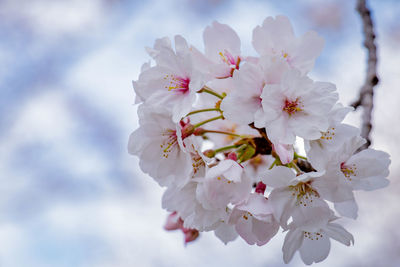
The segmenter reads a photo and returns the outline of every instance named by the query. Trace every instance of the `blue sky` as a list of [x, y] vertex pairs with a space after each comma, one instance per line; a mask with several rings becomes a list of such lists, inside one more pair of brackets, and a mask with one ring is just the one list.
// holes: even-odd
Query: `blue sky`
[[[281, 253], [282, 233], [264, 247], [250, 247], [241, 240], [225, 246], [210, 233], [203, 234], [199, 240], [185, 248], [180, 233], [165, 232], [162, 227], [166, 214], [161, 208], [162, 189], [147, 176], [140, 172], [137, 159], [127, 154], [126, 147], [129, 134], [138, 126], [131, 81], [137, 79], [142, 64], [149, 60], [144, 47], [151, 46], [156, 38], [181, 34], [191, 43], [202, 49], [202, 30], [214, 20], [231, 25], [241, 37], [243, 52], [254, 55], [251, 45], [251, 31], [267, 16], [288, 15], [298, 35], [312, 28], [326, 39], [326, 45], [311, 75], [315, 79], [334, 82], [345, 105], [355, 98], [364, 78], [365, 52], [362, 46], [361, 23], [354, 9], [354, 1], [233, 1], [215, 0], [133, 1], [101, 0], [83, 1], [5, 0], [0, 2], [0, 191], [0, 266], [142, 266], [241, 266], [248, 264], [255, 266], [278, 266], [282, 264]], [[343, 221], [355, 237], [355, 246], [350, 248], [333, 244], [330, 257], [320, 266], [376, 266], [383, 263], [387, 266], [400, 266], [400, 231], [396, 228], [400, 213], [396, 204], [400, 201], [398, 137], [400, 133], [398, 110], [400, 68], [399, 63], [400, 24], [398, 18], [400, 7], [396, 1], [375, 1], [371, 2], [377, 30], [379, 53], [379, 74], [382, 81], [377, 88], [374, 118], [373, 147], [387, 151], [392, 155], [391, 186], [382, 190], [356, 194], [360, 204], [360, 215], [357, 221]], [[360, 112], [356, 112], [347, 118], [350, 123], [358, 125]], [[298, 266], [300, 260], [296, 255], [290, 266]]]

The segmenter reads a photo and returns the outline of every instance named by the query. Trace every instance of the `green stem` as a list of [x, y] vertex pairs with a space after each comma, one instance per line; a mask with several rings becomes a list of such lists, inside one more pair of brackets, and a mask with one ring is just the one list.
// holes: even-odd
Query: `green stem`
[[215, 96], [221, 99], [222, 99], [225, 97], [221, 95], [216, 92], [210, 88], [206, 86], [205, 86], [200, 90], [197, 92], [200, 93], [204, 92]]
[[236, 134], [228, 132], [223, 131], [209, 130], [205, 130], [202, 132], [207, 133], [215, 133], [228, 135], [240, 138], [243, 138], [243, 136]]
[[269, 168], [270, 171], [278, 162], [279, 162], [281, 161], [277, 158], [275, 158], [274, 162], [272, 164]]
[[306, 160], [307, 160], [307, 158], [303, 156], [299, 155], [295, 152], [294, 153], [294, 158], [297, 159], [295, 158], [300, 158]]
[[186, 116], [192, 115], [198, 113], [204, 112], [215, 111], [221, 112], [222, 111], [218, 108], [210, 108], [206, 109], [202, 109], [193, 111], [187, 114]]
[[194, 128], [197, 128], [207, 123], [215, 120], [221, 119], [225, 118], [221, 115], [220, 116], [214, 117], [207, 120], [201, 122], [194, 125]]
[[223, 151], [231, 149], [236, 148], [239, 146], [237, 145], [229, 145], [231, 146], [227, 146], [219, 148], [215, 150], [214, 149], [215, 154], [219, 153]]

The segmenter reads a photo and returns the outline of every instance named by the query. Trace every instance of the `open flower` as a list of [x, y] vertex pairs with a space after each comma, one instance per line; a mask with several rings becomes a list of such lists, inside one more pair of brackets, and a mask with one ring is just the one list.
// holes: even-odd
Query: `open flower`
[[215, 166], [207, 170], [204, 182], [197, 189], [197, 197], [202, 204], [207, 209], [213, 209], [226, 207], [229, 203], [235, 204], [240, 202], [247, 198], [250, 192], [251, 186], [252, 186], [250, 178], [248, 178], [243, 170], [243, 167], [239, 165], [236, 161], [230, 159], [226, 159], [221, 161]]
[[236, 232], [250, 245], [256, 244], [259, 246], [266, 244], [277, 232], [279, 228], [279, 223], [275, 219], [273, 215], [273, 210], [269, 202], [262, 194], [256, 193], [252, 193], [247, 200], [243, 201], [242, 203], [235, 206], [230, 217], [229, 222], [235, 225]]
[[142, 106], [139, 111], [141, 115], [140, 127], [131, 134], [129, 139], [128, 148], [129, 153], [139, 156], [139, 165], [143, 172], [147, 173], [152, 177], [162, 186], [166, 186], [174, 183], [180, 186], [186, 183], [191, 176], [192, 168], [192, 159], [190, 154], [185, 152], [182, 143], [182, 134], [181, 125], [173, 122], [170, 117], [168, 112], [159, 113], [148, 107]]
[[257, 26], [253, 32], [253, 45], [256, 51], [262, 56], [267, 55], [272, 57], [282, 59], [286, 61], [288, 65], [297, 69], [303, 74], [304, 74], [310, 71], [314, 65], [315, 60], [321, 52], [324, 45], [324, 40], [313, 31], [309, 31], [300, 37], [296, 37], [292, 27], [288, 18], [284, 16], [276, 16], [276, 18], [271, 17], [267, 17], [264, 21], [262, 26]]
[[307, 77], [301, 76], [299, 72], [295, 70], [290, 70], [284, 73], [280, 84], [266, 85], [261, 96], [262, 100], [262, 106], [264, 111], [263, 122], [255, 123], [256, 127], [260, 128], [265, 127], [269, 138], [275, 143], [290, 144], [294, 144], [296, 136], [311, 140], [318, 139], [321, 137], [321, 132], [325, 132], [329, 125], [327, 116], [338, 99], [335, 86], [333, 84], [324, 82], [314, 82]]
[[281, 60], [272, 61], [269, 57], [262, 57], [257, 64], [247, 62], [237, 71], [233, 74], [233, 90], [224, 99], [221, 104], [221, 108], [224, 112], [224, 116], [228, 119], [239, 124], [248, 124], [253, 122], [257, 125], [263, 122], [264, 112], [261, 101], [261, 97], [266, 84], [273, 84], [280, 83], [282, 75], [287, 68], [282, 62]]
[[205, 53], [204, 55], [194, 47], [191, 48], [195, 59], [196, 65], [209, 73], [216, 78], [224, 78], [231, 77], [235, 70], [239, 69], [239, 65], [242, 60], [240, 46], [240, 39], [234, 30], [227, 25], [214, 21], [211, 26], [206, 27], [203, 34]]
[[330, 240], [331, 238], [349, 247], [354, 241], [353, 236], [340, 225], [332, 222], [337, 219], [329, 209], [324, 207], [309, 208], [302, 219], [298, 219], [289, 226], [289, 230], [285, 237], [284, 243], [282, 249], [284, 262], [287, 263], [292, 259], [295, 252], [299, 250], [301, 258], [305, 264], [309, 265], [315, 262], [315, 263], [323, 261], [329, 254], [330, 250]]
[[196, 99], [196, 92], [201, 89], [207, 81], [207, 76], [198, 71], [194, 66], [191, 53], [187, 43], [183, 37], [177, 35], [175, 38], [175, 52], [171, 47], [168, 39], [162, 39], [156, 42], [155, 48], [149, 51], [156, 62], [156, 66], [152, 67], [146, 66], [143, 68], [138, 81], [133, 83], [135, 91], [140, 100], [144, 101], [153, 106], [157, 106], [165, 108], [171, 111], [173, 121], [177, 122], [188, 113], [189, 113]]

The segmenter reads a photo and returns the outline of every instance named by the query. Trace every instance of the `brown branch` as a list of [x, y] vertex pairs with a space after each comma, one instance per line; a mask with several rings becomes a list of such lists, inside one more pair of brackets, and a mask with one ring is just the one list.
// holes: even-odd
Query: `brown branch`
[[363, 33], [365, 38], [364, 42], [364, 46], [366, 47], [368, 54], [367, 59], [368, 57], [367, 73], [365, 81], [363, 85], [360, 90], [358, 99], [351, 104], [356, 110], [360, 105], [363, 109], [361, 131], [361, 136], [366, 139], [367, 142], [358, 150], [367, 149], [371, 143], [371, 137], [370, 137], [372, 126], [372, 115], [373, 105], [374, 87], [379, 81], [377, 74], [377, 48], [374, 42], [375, 38], [375, 35], [373, 26], [373, 22], [371, 18], [371, 13], [366, 4], [366, 0], [357, 0], [357, 5], [356, 9], [361, 17], [363, 25]]

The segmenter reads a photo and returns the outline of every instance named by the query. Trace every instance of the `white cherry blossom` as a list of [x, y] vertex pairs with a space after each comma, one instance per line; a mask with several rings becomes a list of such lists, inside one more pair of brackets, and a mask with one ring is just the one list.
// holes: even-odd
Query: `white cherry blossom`
[[209, 73], [216, 78], [224, 78], [231, 77], [235, 70], [239, 69], [239, 65], [242, 60], [240, 47], [241, 45], [240, 39], [234, 30], [227, 25], [214, 21], [211, 26], [206, 27], [204, 31], [203, 36], [205, 51], [205, 55], [204, 55], [194, 47], [191, 48], [195, 59], [196, 65]]
[[230, 159], [226, 159], [221, 161], [215, 166], [207, 170], [204, 182], [197, 188], [197, 197], [202, 204], [207, 209], [214, 209], [223, 208], [230, 204], [235, 204], [242, 201], [248, 197], [253, 182], [248, 178], [243, 170], [243, 167], [239, 165], [236, 161]]
[[305, 264], [309, 265], [315, 262], [316, 263], [323, 261], [328, 255], [330, 251], [330, 240], [331, 238], [347, 246], [349, 246], [354, 243], [353, 236], [340, 225], [332, 221], [337, 219], [329, 209], [324, 207], [315, 207], [307, 210], [307, 214], [303, 214], [303, 217], [298, 219], [289, 226], [289, 230], [285, 237], [284, 243], [282, 249], [284, 262], [289, 263], [293, 257], [294, 253], [299, 250], [301, 258]]
[[[360, 135], [359, 129], [343, 122], [344, 116], [354, 109], [339, 104], [335, 85], [327, 82], [315, 82], [307, 76], [322, 49], [324, 40], [312, 31], [296, 38], [288, 18], [283, 16], [267, 17], [262, 25], [253, 30], [253, 45], [259, 56], [242, 55], [239, 36], [227, 25], [214, 22], [203, 31], [205, 54], [188, 44], [182, 36], [175, 36], [174, 49], [169, 38], [156, 39], [153, 48], [146, 48], [153, 62], [143, 64], [138, 80], [133, 82], [138, 107], [139, 127], [129, 137], [128, 152], [138, 157], [141, 170], [167, 189], [162, 196], [162, 207], [171, 213], [165, 225], [166, 230], [182, 230], [186, 243], [196, 240], [200, 232], [212, 231], [225, 245], [240, 236], [250, 245], [265, 246], [276, 234], [281, 226], [286, 234], [282, 250], [284, 262], [288, 264], [297, 250], [306, 265], [324, 260], [329, 255], [331, 238], [349, 246], [353, 241], [352, 235], [334, 221], [338, 219], [331, 208], [340, 216], [356, 219], [359, 212], [354, 190], [372, 191], [388, 185], [390, 157], [387, 153], [369, 148], [359, 151], [365, 141]], [[306, 156], [299, 152], [296, 141], [303, 139]]]
[[262, 194], [256, 193], [252, 193], [247, 200], [235, 206], [230, 217], [229, 222], [234, 225], [237, 232], [248, 244], [252, 245], [257, 244], [259, 247], [265, 244], [278, 232], [279, 224], [275, 219], [273, 215], [273, 210], [269, 202]]
[[197, 188], [202, 182], [190, 181], [183, 188], [173, 187], [169, 187], [164, 193], [162, 200], [162, 207], [168, 211], [175, 212], [181, 217], [184, 222], [183, 226], [186, 228], [196, 229], [200, 231], [208, 231], [216, 229], [222, 221], [227, 221], [230, 215], [229, 209], [225, 207], [216, 209], [205, 209], [201, 203], [197, 200], [196, 193]]
[[185, 152], [182, 145], [179, 144], [182, 137], [180, 124], [175, 124], [172, 120], [168, 112], [162, 113], [156, 113], [147, 107], [143, 106], [139, 110], [141, 117], [139, 128], [132, 133], [129, 138], [128, 148], [128, 152], [139, 157], [139, 165], [143, 172], [147, 173], [157, 181], [162, 187], [174, 183], [181, 185], [185, 184], [190, 177], [192, 170], [191, 161], [192, 163], [191, 155]]
[[267, 171], [262, 176], [262, 182], [274, 188], [269, 196], [269, 200], [273, 208], [274, 214], [276, 218], [280, 223], [283, 228], [286, 228], [288, 220], [292, 216], [296, 209], [302, 209], [303, 207], [310, 208], [310, 207], [327, 206], [327, 204], [320, 196], [317, 190], [311, 185], [315, 177], [321, 177], [324, 173], [314, 172], [304, 173], [304, 174], [297, 176], [290, 168], [282, 166], [277, 166]]
[[308, 159], [312, 165], [315, 169], [322, 170], [326, 169], [326, 165], [327, 161], [323, 158], [327, 156], [325, 154], [338, 149], [348, 140], [355, 136], [360, 136], [360, 130], [353, 126], [347, 124], [341, 123], [344, 118], [353, 108], [345, 107], [341, 104], [337, 103], [328, 115], [329, 121], [329, 126], [327, 131], [323, 132], [320, 138], [315, 140], [304, 140], [304, 144]]
[[276, 16], [276, 18], [271, 17], [267, 17], [261, 26], [257, 26], [253, 31], [253, 45], [256, 51], [262, 56], [267, 55], [276, 58], [284, 59], [290, 66], [300, 70], [304, 74], [310, 71], [314, 65], [315, 60], [321, 52], [324, 45], [324, 40], [313, 31], [309, 31], [300, 37], [296, 37], [290, 22], [288, 18], [284, 16]]
[[137, 99], [144, 101], [153, 106], [158, 106], [171, 110], [173, 121], [177, 122], [189, 112], [196, 100], [196, 92], [201, 89], [207, 80], [206, 76], [194, 67], [191, 52], [184, 38], [178, 35], [175, 38], [175, 52], [167, 41], [158, 41], [150, 54], [154, 57], [157, 65], [153, 67], [146, 66], [140, 75], [139, 80], [133, 83], [135, 91], [138, 96]]
[[254, 122], [258, 125], [258, 124], [262, 123], [264, 116], [264, 111], [262, 107], [262, 100], [261, 96], [265, 85], [268, 84], [280, 83], [281, 78], [285, 70], [287, 70], [287, 66], [283, 64], [283, 61], [279, 60], [272, 61], [269, 57], [264, 57], [259, 60], [258, 64], [246, 63], [241, 66], [240, 70], [235, 72], [233, 76], [233, 90], [224, 99], [221, 104], [221, 108], [224, 112], [224, 116], [230, 120], [240, 124], [248, 124]]
[[325, 82], [314, 82], [306, 76], [301, 76], [299, 72], [295, 70], [290, 70], [284, 73], [280, 84], [266, 85], [261, 96], [264, 113], [262, 123], [255, 123], [256, 127], [260, 128], [265, 127], [268, 135], [272, 142], [287, 144], [294, 144], [296, 136], [312, 140], [321, 138], [321, 132], [325, 132], [329, 125], [327, 116], [338, 99], [335, 86], [333, 84]]

